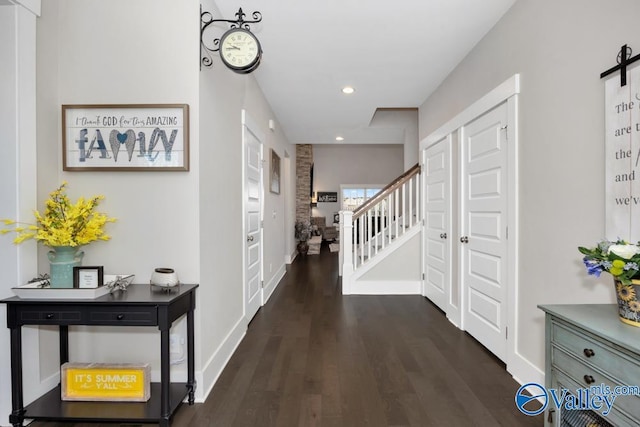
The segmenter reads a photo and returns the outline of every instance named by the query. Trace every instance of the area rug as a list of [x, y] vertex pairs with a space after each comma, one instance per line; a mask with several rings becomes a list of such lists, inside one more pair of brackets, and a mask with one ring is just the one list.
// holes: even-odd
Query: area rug
[[330, 243], [329, 246], [330, 251], [333, 252], [338, 252], [340, 247], [339, 243]]

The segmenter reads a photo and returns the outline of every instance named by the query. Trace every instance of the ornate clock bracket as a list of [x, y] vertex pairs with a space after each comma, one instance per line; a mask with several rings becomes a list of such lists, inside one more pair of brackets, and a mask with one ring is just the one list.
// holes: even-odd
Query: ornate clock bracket
[[219, 51], [220, 38], [216, 38], [212, 39], [211, 44], [206, 43], [204, 35], [205, 31], [212, 24], [218, 22], [226, 22], [231, 24], [230, 29], [241, 28], [250, 31], [250, 24], [260, 23], [263, 17], [259, 11], [253, 11], [252, 16], [253, 20], [245, 20], [244, 17], [246, 16], [241, 7], [235, 15], [237, 18], [236, 20], [220, 19], [213, 19], [213, 15], [209, 12], [202, 12], [202, 6], [200, 6], [201, 18], [201, 25], [200, 38], [201, 50], [200, 69], [203, 65], [206, 67], [211, 67], [213, 62], [211, 53]]

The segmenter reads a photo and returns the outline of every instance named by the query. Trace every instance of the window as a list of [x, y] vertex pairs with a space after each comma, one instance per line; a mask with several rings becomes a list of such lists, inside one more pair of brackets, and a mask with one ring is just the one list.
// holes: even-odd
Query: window
[[341, 210], [347, 210], [352, 211], [379, 192], [384, 186], [380, 185], [341, 185]]

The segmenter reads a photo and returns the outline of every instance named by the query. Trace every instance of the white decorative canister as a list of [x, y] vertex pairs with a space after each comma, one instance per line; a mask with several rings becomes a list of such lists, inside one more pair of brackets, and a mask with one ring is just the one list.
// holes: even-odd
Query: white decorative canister
[[155, 286], [169, 288], [179, 285], [179, 282], [177, 274], [172, 268], [156, 268], [153, 272], [151, 276], [150, 283]]

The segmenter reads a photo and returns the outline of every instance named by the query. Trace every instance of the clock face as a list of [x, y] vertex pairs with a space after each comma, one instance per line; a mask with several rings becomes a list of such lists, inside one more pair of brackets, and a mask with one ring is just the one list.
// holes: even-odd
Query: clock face
[[254, 70], [259, 63], [261, 55], [261, 49], [258, 39], [250, 32], [243, 29], [231, 29], [222, 36], [220, 43], [220, 53], [222, 61], [231, 69], [238, 72], [250, 72]]

